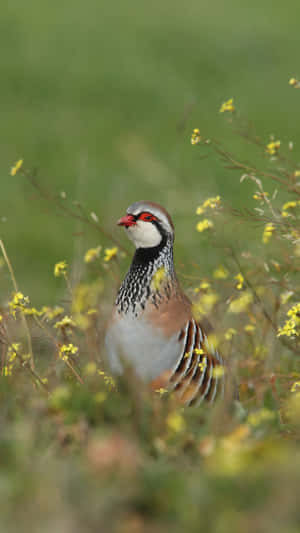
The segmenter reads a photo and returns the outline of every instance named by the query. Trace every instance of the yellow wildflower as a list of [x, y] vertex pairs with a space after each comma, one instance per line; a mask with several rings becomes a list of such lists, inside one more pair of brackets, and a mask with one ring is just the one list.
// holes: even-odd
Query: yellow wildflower
[[168, 391], [168, 390], [164, 388], [158, 388], [160, 389], [156, 389], [155, 392], [157, 393], [161, 396], [169, 392]]
[[197, 215], [201, 215], [208, 209], [215, 209], [220, 206], [221, 202], [221, 199], [219, 195], [215, 197], [211, 197], [205, 200], [202, 204], [202, 205], [197, 207], [196, 212]]
[[255, 326], [252, 324], [246, 324], [244, 327], [245, 332], [250, 333], [251, 333], [255, 330]]
[[200, 130], [197, 128], [195, 128], [192, 133], [191, 138], [191, 144], [194, 145], [198, 144], [200, 143], [202, 139], [200, 135]]
[[216, 350], [219, 344], [219, 340], [217, 336], [214, 333], [210, 333], [204, 343], [205, 346], [208, 351], [212, 350], [210, 349]]
[[91, 248], [85, 253], [84, 260], [85, 263], [90, 263], [92, 262], [99, 257], [101, 249], [102, 249], [101, 245], [99, 245], [99, 246], [95, 248]]
[[113, 378], [113, 377], [101, 370], [98, 370], [98, 374], [103, 377], [104, 382], [107, 387], [111, 390], [111, 389], [115, 388], [115, 382]]
[[275, 229], [275, 227], [273, 223], [267, 223], [265, 226], [262, 237], [262, 242], [265, 244], [267, 244], [270, 240]]
[[158, 269], [153, 275], [151, 281], [151, 287], [152, 291], [158, 291], [160, 290], [162, 285], [166, 279], [167, 275], [167, 273], [166, 268], [162, 266], [163, 267], [158, 268]]
[[285, 305], [294, 293], [293, 291], [286, 291], [284, 292], [280, 295], [280, 298], [281, 304]]
[[199, 287], [202, 290], [206, 290], [210, 288], [210, 283], [206, 281], [205, 281], [201, 282], [201, 283]]
[[207, 357], [203, 357], [199, 363], [198, 362], [198, 367], [199, 367], [201, 372], [205, 372], [204, 371], [207, 365]]
[[289, 79], [289, 85], [290, 85], [295, 88], [300, 88], [300, 83], [298, 79], [297, 81], [297, 79], [293, 77]]
[[233, 278], [237, 280], [237, 284], [236, 287], [239, 291], [240, 290], [243, 288], [244, 282], [244, 278], [242, 274], [240, 273], [239, 273]]
[[15, 176], [22, 166], [23, 164], [23, 159], [19, 159], [11, 169], [10, 174], [11, 176]]
[[196, 214], [198, 215], [202, 215], [204, 212], [204, 208], [202, 206], [198, 206], [196, 210]]
[[4, 365], [2, 369], [2, 376], [7, 377], [12, 375], [13, 365], [11, 364], [7, 365]]
[[298, 205], [300, 205], [300, 202], [298, 201], [289, 201], [287, 202], [283, 205], [282, 210], [285, 210], [296, 207]]
[[269, 195], [269, 193], [267, 192], [255, 192], [257, 193], [253, 194], [253, 199], [258, 200], [256, 201], [261, 201], [261, 202], [265, 200]]
[[3, 316], [1, 314], [0, 317], [0, 323], [3, 319]]
[[217, 279], [225, 279], [229, 276], [229, 272], [223, 265], [219, 265], [219, 267], [218, 268], [214, 270], [213, 275], [214, 278]]
[[194, 291], [196, 294], [200, 292], [201, 291], [205, 291], [209, 289], [210, 289], [210, 283], [207, 281], [202, 281], [199, 286], [200, 287], [195, 288]]
[[54, 328], [61, 329], [76, 327], [76, 325], [72, 318], [68, 316], [64, 316], [61, 320], [56, 322], [54, 326]]
[[206, 200], [205, 201], [203, 204], [203, 208], [206, 210], [208, 208], [214, 209], [220, 206], [221, 202], [221, 199], [219, 195], [215, 197], [211, 197]]
[[247, 421], [250, 426], [254, 426], [255, 427], [260, 425], [261, 423], [271, 421], [275, 419], [275, 413], [272, 411], [266, 408], [262, 408], [257, 411], [249, 414], [248, 417]]
[[296, 320], [292, 318], [288, 320], [287, 320], [284, 325], [283, 327], [280, 327], [279, 326], [277, 335], [278, 337], [283, 336], [292, 337], [299, 336], [299, 334], [296, 329], [297, 325]]
[[300, 206], [300, 201], [287, 201], [282, 207], [281, 217], [285, 217], [289, 216], [289, 213], [287, 212], [289, 209], [293, 209], [298, 206]]
[[59, 351], [59, 356], [63, 361], [67, 361], [70, 355], [76, 355], [78, 351], [78, 348], [71, 343], [68, 344], [66, 345], [67, 344], [62, 345]]
[[21, 344], [19, 343], [12, 343], [8, 348], [8, 359], [9, 363], [12, 363], [15, 359], [20, 350], [21, 346]]
[[84, 372], [87, 376], [91, 376], [95, 375], [97, 370], [97, 366], [95, 362], [91, 361], [86, 364], [84, 368]]
[[215, 379], [217, 379], [224, 376], [225, 372], [225, 367], [221, 366], [222, 365], [217, 365], [213, 370], [212, 374]]
[[232, 300], [229, 306], [229, 312], [234, 313], [238, 313], [245, 312], [250, 304], [252, 303], [253, 299], [253, 295], [248, 291], [244, 291], [242, 295], [239, 298]]
[[59, 306], [57, 306], [53, 308], [47, 306], [43, 306], [41, 310], [41, 314], [43, 314], [46, 320], [52, 320], [55, 318], [56, 318], [64, 312], [64, 308]]
[[24, 310], [24, 314], [28, 316], [41, 316], [43, 314], [42, 311], [38, 311], [36, 308], [32, 307], [33, 308], [25, 308]]
[[117, 255], [118, 251], [118, 247], [113, 247], [111, 248], [106, 248], [104, 252], [104, 261], [107, 262], [108, 262]]
[[9, 302], [10, 312], [15, 318], [16, 314], [16, 311], [19, 310], [23, 311], [25, 308], [29, 303], [30, 302], [29, 297], [25, 296], [19, 291], [15, 293], [14, 292], [12, 300]]
[[202, 348], [198, 349], [200, 348], [196, 348], [193, 350], [196, 355], [201, 355], [205, 353], [203, 349]]
[[233, 336], [237, 334], [237, 331], [233, 328], [229, 328], [225, 333], [224, 335], [225, 339], [229, 341], [230, 340], [234, 337]]
[[179, 433], [184, 431], [186, 427], [186, 425], [185, 421], [183, 417], [179, 412], [174, 411], [169, 413], [167, 417], [166, 422], [168, 429], [175, 433]]
[[68, 266], [66, 261], [64, 260], [65, 261], [61, 261], [55, 264], [54, 271], [54, 275], [55, 277], [66, 276]]
[[196, 228], [198, 232], [202, 232], [213, 227], [214, 225], [212, 221], [208, 219], [204, 219], [198, 223], [196, 227]]
[[235, 107], [233, 101], [234, 101], [233, 98], [232, 98], [222, 103], [222, 104], [219, 111], [220, 113], [227, 112], [233, 112], [235, 111]]
[[102, 403], [106, 400], [107, 396], [106, 392], [100, 391], [94, 395], [94, 399], [97, 403], [101, 404]]
[[219, 299], [219, 297], [217, 294], [213, 292], [208, 292], [210, 293], [204, 294], [200, 297], [199, 301], [193, 303], [192, 308], [194, 317], [198, 319], [199, 318], [201, 318], [201, 316], [206, 314], [210, 312], [216, 303]]
[[295, 381], [297, 382], [294, 382], [290, 390], [291, 390], [292, 393], [296, 392], [300, 392], [300, 381]]
[[300, 303], [297, 303], [290, 309], [289, 310], [287, 313], [288, 316], [294, 318], [296, 320], [300, 320]]
[[265, 149], [266, 153], [267, 153], [272, 156], [277, 154], [279, 150], [281, 143], [282, 142], [278, 140], [276, 141], [272, 141], [266, 145]]

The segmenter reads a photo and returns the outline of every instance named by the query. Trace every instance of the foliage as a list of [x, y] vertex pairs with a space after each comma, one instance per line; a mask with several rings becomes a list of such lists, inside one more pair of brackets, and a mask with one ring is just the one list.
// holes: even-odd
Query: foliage
[[[49, 194], [23, 161], [15, 163], [11, 172], [23, 176], [50, 205], [54, 204], [67, 216], [77, 218], [98, 231], [97, 242], [80, 257], [81, 273], [79, 280], [74, 274], [78, 263], [71, 268], [63, 258], [53, 267], [57, 283], [65, 282], [65, 297], [54, 306], [35, 307], [29, 295], [24, 295], [19, 286], [4, 243], [0, 240], [3, 262], [10, 274], [13, 291], [9, 301], [1, 301], [0, 316], [1, 369], [0, 390], [2, 408], [0, 442], [1, 459], [0, 486], [1, 498], [0, 529], [9, 533], [18, 529], [31, 532], [61, 530], [67, 533], [109, 531], [115, 532], [200, 531], [233, 532], [248, 531], [297, 532], [299, 524], [300, 439], [300, 292], [299, 277], [300, 237], [300, 169], [292, 160], [292, 144], [285, 152], [280, 140], [260, 139], [239, 115], [237, 102], [230, 98], [220, 109], [246, 141], [255, 147], [260, 165], [247, 163], [216, 141], [208, 138], [197, 128], [191, 133], [192, 150], [214, 151], [227, 166], [239, 174], [241, 188], [246, 180], [252, 184], [256, 207], [240, 209], [225, 204], [220, 196], [201, 199], [201, 205], [195, 205], [194, 242], [204, 239], [218, 247], [219, 262], [210, 273], [194, 275], [188, 287], [197, 319], [211, 321], [214, 327], [209, 338], [229, 362], [225, 372], [238, 383], [240, 400], [234, 400], [232, 390], [214, 406], [203, 405], [196, 409], [184, 409], [173, 394], [163, 389], [152, 393], [128, 370], [118, 383], [107, 371], [101, 346], [112, 290], [118, 286], [128, 258], [122, 244], [106, 233], [96, 215], [58, 195]], [[234, 247], [219, 242], [221, 230], [229, 220], [246, 227], [254, 223], [260, 228], [260, 240]], [[105, 249], [98, 241], [109, 237], [112, 245]]]

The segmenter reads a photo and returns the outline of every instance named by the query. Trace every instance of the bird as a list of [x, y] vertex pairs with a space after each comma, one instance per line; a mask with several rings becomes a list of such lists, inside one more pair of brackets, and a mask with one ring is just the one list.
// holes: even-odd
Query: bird
[[105, 341], [110, 369], [113, 374], [121, 375], [128, 364], [137, 376], [154, 390], [169, 390], [175, 392], [181, 404], [197, 406], [204, 400], [212, 403], [216, 397], [224, 395], [225, 373], [225, 361], [209, 341], [209, 337], [203, 327], [193, 316], [191, 302], [182, 290], [175, 271], [173, 255], [174, 227], [172, 220], [165, 208], [155, 202], [147, 201], [138, 201], [129, 206], [124, 216], [118, 220], [117, 224], [123, 227], [136, 249], [129, 269], [118, 291], [110, 321], [107, 329]]

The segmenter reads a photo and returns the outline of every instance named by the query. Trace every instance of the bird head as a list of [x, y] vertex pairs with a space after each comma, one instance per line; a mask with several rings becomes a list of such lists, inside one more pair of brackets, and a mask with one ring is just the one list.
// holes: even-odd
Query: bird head
[[158, 204], [152, 202], [140, 201], [134, 203], [128, 207], [126, 214], [118, 221], [118, 225], [123, 226], [126, 230], [128, 236], [133, 242], [136, 248], [154, 248], [169, 240], [173, 241], [174, 237], [174, 227], [170, 216], [165, 209]]

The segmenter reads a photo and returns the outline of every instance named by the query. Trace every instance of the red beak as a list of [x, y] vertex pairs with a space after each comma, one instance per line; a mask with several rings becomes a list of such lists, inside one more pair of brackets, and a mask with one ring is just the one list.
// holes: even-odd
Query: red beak
[[126, 215], [124, 216], [118, 220], [117, 224], [123, 226], [127, 227], [126, 228], [136, 224], [135, 217], [132, 215]]

